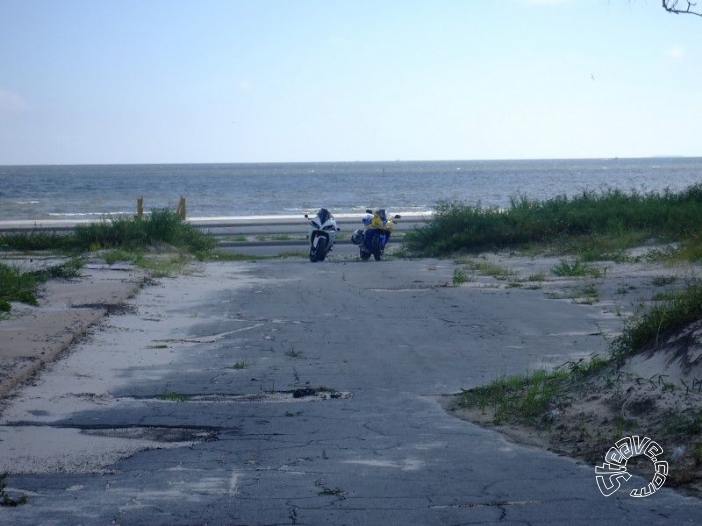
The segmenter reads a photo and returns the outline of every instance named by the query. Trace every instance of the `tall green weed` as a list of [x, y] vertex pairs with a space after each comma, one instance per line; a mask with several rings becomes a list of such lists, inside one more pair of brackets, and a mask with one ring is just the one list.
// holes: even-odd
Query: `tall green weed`
[[654, 306], [643, 315], [633, 317], [627, 322], [621, 335], [614, 340], [611, 345], [612, 356], [617, 360], [621, 360], [635, 354], [650, 345], [656, 346], [663, 336], [672, 331], [683, 328], [690, 323], [702, 319], [702, 281], [698, 280], [688, 284], [686, 288], [675, 294], [664, 303]]
[[702, 223], [702, 185], [696, 185], [677, 193], [666, 190], [661, 193], [628, 193], [615, 189], [599, 192], [586, 191], [574, 197], [560, 196], [543, 201], [533, 200], [523, 196], [512, 198], [508, 208], [471, 206], [458, 202], [440, 202], [434, 217], [429, 223], [408, 233], [404, 239], [409, 252], [436, 257], [460, 251], [477, 251], [487, 249], [511, 247], [535, 242], [542, 243], [562, 242], [564, 238], [581, 236], [606, 235], [624, 238], [631, 231], [676, 240], [694, 237]]

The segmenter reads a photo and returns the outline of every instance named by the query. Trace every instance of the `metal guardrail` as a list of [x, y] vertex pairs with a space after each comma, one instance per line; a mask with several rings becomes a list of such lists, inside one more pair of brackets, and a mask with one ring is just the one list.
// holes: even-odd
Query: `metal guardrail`
[[[308, 220], [301, 216], [258, 216], [238, 217], [192, 218], [185, 220], [189, 223], [214, 236], [221, 247], [267, 245], [271, 246], [302, 245], [307, 243]], [[78, 225], [92, 223], [100, 220], [8, 220], [0, 222], [0, 233], [37, 232], [46, 232], [69, 233]], [[361, 227], [361, 214], [339, 214], [335, 216], [338, 225], [341, 229], [336, 242], [341, 244], [350, 243], [351, 232]], [[402, 233], [424, 224], [432, 214], [401, 213], [402, 219], [398, 221], [395, 227], [396, 239], [401, 237]]]

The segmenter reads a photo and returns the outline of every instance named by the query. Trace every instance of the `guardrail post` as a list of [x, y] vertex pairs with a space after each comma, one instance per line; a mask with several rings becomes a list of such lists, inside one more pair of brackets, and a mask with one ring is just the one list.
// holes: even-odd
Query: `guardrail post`
[[142, 218], [143, 216], [143, 197], [139, 197], [137, 200], [137, 210], [136, 217], [138, 218]]
[[185, 220], [186, 216], [186, 205], [185, 198], [181, 195], [177, 209], [176, 214], [181, 220]]

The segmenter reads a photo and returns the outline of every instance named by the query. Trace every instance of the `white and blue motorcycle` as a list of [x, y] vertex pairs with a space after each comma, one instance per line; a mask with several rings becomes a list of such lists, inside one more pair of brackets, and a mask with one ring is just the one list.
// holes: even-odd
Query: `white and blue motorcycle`
[[309, 221], [309, 226], [308, 237], [310, 244], [309, 258], [311, 262], [316, 262], [323, 261], [331, 250], [334, 244], [337, 232], [340, 230], [332, 214], [325, 208], [321, 208], [315, 216], [311, 217], [305, 214], [305, 218]]

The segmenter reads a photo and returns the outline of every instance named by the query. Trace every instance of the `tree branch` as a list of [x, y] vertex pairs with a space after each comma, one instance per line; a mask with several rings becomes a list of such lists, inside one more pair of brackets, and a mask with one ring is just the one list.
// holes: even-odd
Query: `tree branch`
[[690, 0], [662, 0], [662, 5], [663, 9], [671, 13], [678, 14], [690, 14], [702, 17], [702, 8], [697, 6], [698, 2]]

